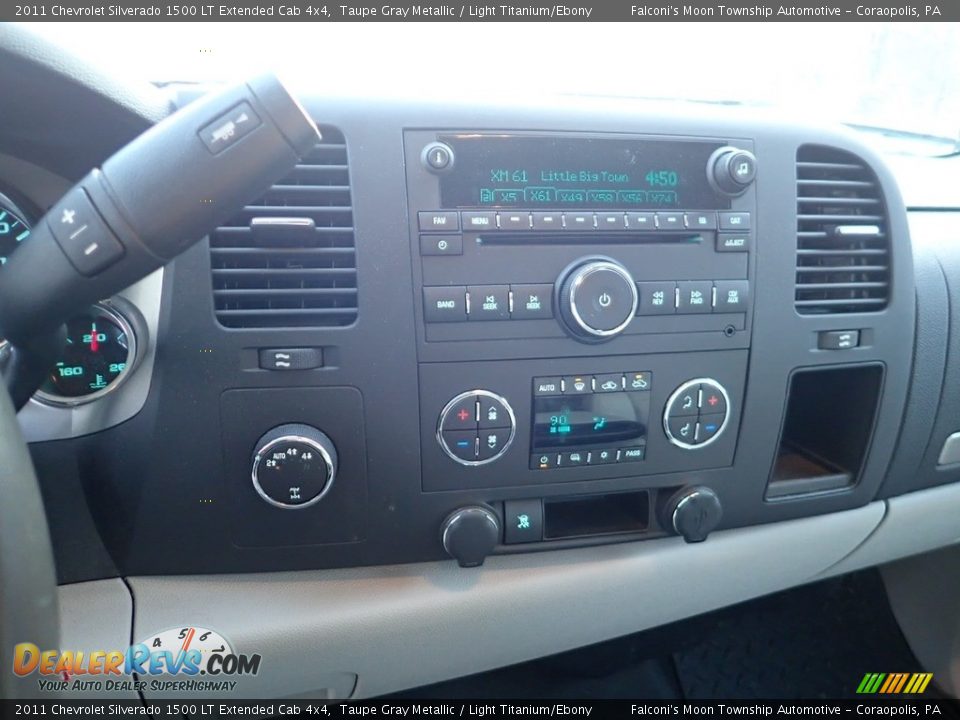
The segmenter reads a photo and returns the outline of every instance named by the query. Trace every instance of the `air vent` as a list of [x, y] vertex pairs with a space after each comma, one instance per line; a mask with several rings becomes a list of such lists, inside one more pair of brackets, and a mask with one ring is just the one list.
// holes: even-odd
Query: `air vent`
[[286, 177], [210, 236], [213, 293], [217, 318], [222, 325], [231, 328], [330, 327], [350, 325], [357, 317], [357, 276], [352, 207], [346, 148], [342, 134], [334, 128], [320, 127], [323, 141]]
[[800, 148], [797, 155], [797, 267], [795, 305], [800, 314], [821, 314], [877, 311], [885, 307], [889, 298], [890, 268], [888, 226], [882, 194], [876, 176], [861, 159], [850, 153], [829, 147], [808, 145]]

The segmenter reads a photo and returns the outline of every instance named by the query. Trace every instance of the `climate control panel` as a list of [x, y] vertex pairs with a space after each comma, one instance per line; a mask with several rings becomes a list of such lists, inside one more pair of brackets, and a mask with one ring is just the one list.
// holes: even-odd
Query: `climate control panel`
[[516, 419], [512, 408], [505, 398], [487, 390], [479, 389], [462, 393], [450, 400], [440, 414], [437, 429], [437, 440], [448, 457], [460, 465], [476, 466], [494, 462], [506, 452], [513, 440], [516, 430]]

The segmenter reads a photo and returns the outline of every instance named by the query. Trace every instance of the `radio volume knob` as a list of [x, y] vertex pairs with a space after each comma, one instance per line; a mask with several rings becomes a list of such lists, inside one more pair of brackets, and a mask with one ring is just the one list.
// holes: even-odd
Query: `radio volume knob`
[[713, 154], [708, 162], [707, 175], [712, 184], [723, 193], [729, 195], [738, 195], [744, 192], [751, 183], [755, 180], [757, 172], [757, 159], [751, 152], [733, 147], [725, 147], [719, 149]]
[[605, 258], [598, 258], [578, 262], [562, 274], [557, 283], [557, 298], [562, 322], [577, 339], [589, 342], [598, 342], [612, 339], [626, 328], [636, 314], [638, 303], [638, 294], [636, 284], [628, 271], [620, 264]]

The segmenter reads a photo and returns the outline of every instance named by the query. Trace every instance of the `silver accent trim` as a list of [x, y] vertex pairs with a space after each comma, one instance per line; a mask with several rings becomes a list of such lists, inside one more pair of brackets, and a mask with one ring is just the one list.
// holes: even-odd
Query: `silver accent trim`
[[286, 227], [314, 227], [315, 223], [313, 219], [308, 217], [273, 217], [266, 216], [252, 218], [250, 222], [250, 227], [264, 226], [275, 227], [279, 226]]
[[[732, 411], [732, 407], [729, 395], [723, 385], [713, 378], [695, 378], [680, 385], [669, 397], [664, 408], [663, 419], [662, 423], [664, 431], [669, 441], [674, 445], [686, 450], [697, 450], [708, 446], [717, 440], [724, 432], [729, 422]], [[718, 390], [725, 400], [726, 410], [723, 423], [713, 437], [702, 443], [692, 444], [684, 442], [674, 437], [669, 429], [670, 413], [670, 408], [678, 396], [691, 386], [698, 384], [709, 384]], [[702, 396], [698, 393], [698, 405], [701, 404]], [[694, 418], [699, 426], [699, 415]]]
[[137, 336], [132, 325], [117, 307], [108, 300], [96, 303], [90, 306], [107, 316], [121, 328], [128, 339], [128, 357], [124, 368], [111, 383], [101, 390], [85, 395], [72, 397], [62, 396], [40, 390], [37, 390], [33, 397], [36, 401], [50, 406], [70, 408], [96, 401], [108, 395], [123, 385], [137, 367], [140, 359]]
[[880, 227], [876, 225], [840, 225], [833, 228], [833, 234], [838, 237], [873, 237], [880, 236], [882, 231]]
[[681, 534], [676, 525], [678, 513], [683, 505], [697, 496], [703, 494], [698, 489], [680, 499], [675, 507], [671, 516], [671, 525], [675, 533]]
[[474, 511], [480, 511], [491, 525], [492, 524], [499, 538], [501, 529], [497, 517], [490, 509], [478, 505], [464, 507], [457, 509], [446, 518], [443, 524], [443, 530], [441, 538], [442, 545], [447, 554], [452, 556], [447, 540], [449, 531], [461, 520], [464, 513]]
[[[596, 337], [611, 337], [623, 331], [635, 317], [639, 301], [637, 287], [631, 275], [622, 267], [610, 261], [590, 261], [573, 272], [568, 294], [568, 301], [571, 314], [579, 327], [585, 332]], [[609, 330], [601, 330], [588, 325], [581, 316], [576, 304], [576, 292], [589, 276], [599, 271], [611, 271], [620, 276], [627, 284], [630, 289], [632, 300], [630, 313], [624, 321], [616, 327]]]
[[[328, 451], [316, 440], [299, 435], [284, 435], [268, 442], [256, 452], [251, 473], [254, 488], [263, 500], [276, 507], [287, 510], [298, 510], [312, 506], [324, 497], [332, 487], [335, 478], [336, 468]], [[259, 482], [258, 471], [262, 456], [278, 444], [291, 442], [303, 443], [316, 450], [324, 461], [327, 467], [328, 478], [320, 493], [307, 502], [295, 505], [276, 501], [265, 492]]]
[[[516, 418], [511, 405], [504, 397], [491, 391], [480, 389], [474, 389], [457, 395], [448, 402], [441, 412], [437, 423], [436, 438], [441, 448], [446, 455], [455, 462], [466, 467], [474, 467], [488, 464], [497, 460], [504, 455], [511, 446], [516, 434]], [[507, 411], [510, 422], [510, 434], [506, 442], [498, 453], [489, 458], [482, 460], [468, 461], [458, 457], [449, 449], [443, 437], [443, 425], [446, 418], [455, 405], [467, 398], [473, 396], [487, 397], [500, 402]], [[493, 429], [505, 429], [503, 428], [489, 428]], [[474, 448], [478, 448], [476, 442]], [[478, 439], [480, 430], [478, 430]]]

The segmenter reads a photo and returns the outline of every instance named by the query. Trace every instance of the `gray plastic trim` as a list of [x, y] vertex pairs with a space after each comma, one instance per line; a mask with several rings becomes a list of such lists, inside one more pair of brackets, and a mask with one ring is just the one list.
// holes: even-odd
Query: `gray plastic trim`
[[[520, 662], [663, 624], [813, 580], [852, 551], [878, 526], [884, 514], [883, 502], [823, 516], [714, 533], [707, 542], [690, 545], [677, 538], [572, 550], [490, 557], [481, 569], [461, 569], [452, 561], [384, 567], [265, 574], [130, 578], [136, 605], [134, 637], [185, 624], [216, 628], [239, 653], [261, 653], [263, 660], [259, 675], [242, 679], [231, 697], [286, 697], [314, 693], [330, 695], [329, 679], [358, 675], [355, 697], [369, 697]], [[148, 690], [146, 700], [162, 697]]]
[[156, 352], [164, 269], [161, 268], [118, 295], [137, 307], [145, 320], [147, 331], [144, 339], [138, 337], [138, 364], [125, 380], [123, 386], [91, 402], [72, 406], [54, 406], [32, 399], [18, 414], [18, 421], [27, 442], [40, 442], [78, 437], [101, 431], [127, 421], [141, 411], [148, 397]]

